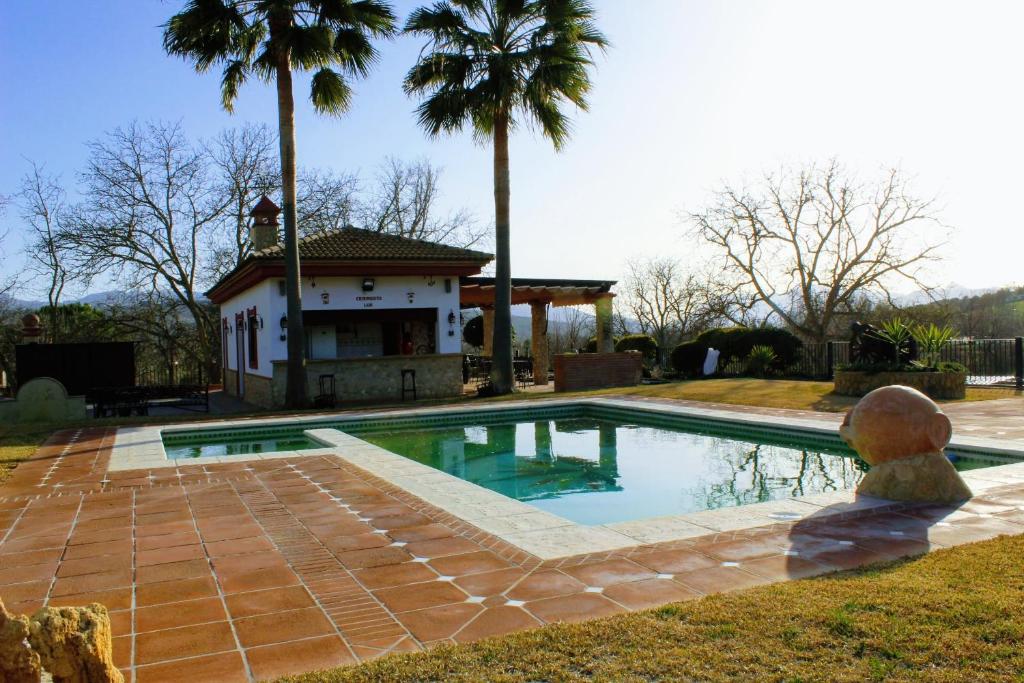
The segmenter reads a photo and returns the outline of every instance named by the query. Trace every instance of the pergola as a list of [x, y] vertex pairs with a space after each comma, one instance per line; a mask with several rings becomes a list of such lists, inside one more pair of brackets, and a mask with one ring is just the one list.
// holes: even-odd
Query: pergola
[[[612, 300], [614, 295], [610, 290], [617, 281], [532, 278], [512, 278], [512, 305], [529, 304], [531, 309], [531, 353], [533, 357], [534, 383], [538, 385], [548, 384], [547, 306], [595, 305], [597, 340], [597, 352], [602, 353], [614, 352], [612, 321]], [[481, 308], [483, 315], [484, 356], [492, 354], [495, 290], [495, 277], [463, 277], [460, 281], [460, 308]]]

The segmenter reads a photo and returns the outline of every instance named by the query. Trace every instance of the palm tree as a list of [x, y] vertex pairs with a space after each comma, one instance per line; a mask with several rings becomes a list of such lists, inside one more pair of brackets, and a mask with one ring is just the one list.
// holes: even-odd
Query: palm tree
[[292, 70], [313, 71], [310, 99], [316, 112], [339, 115], [348, 109], [353, 95], [347, 79], [366, 75], [378, 56], [370, 38], [391, 37], [396, 31], [395, 16], [389, 4], [380, 0], [190, 0], [182, 11], [171, 18], [165, 26], [164, 45], [167, 52], [194, 60], [196, 71], [203, 72], [222, 64], [222, 105], [230, 112], [240, 87], [251, 74], [267, 82], [276, 80], [284, 225], [288, 332], [286, 406], [299, 407], [307, 403], [296, 210], [296, 166]]
[[587, 0], [447, 0], [412, 12], [404, 31], [427, 37], [428, 43], [404, 81], [406, 92], [425, 98], [417, 110], [419, 122], [432, 137], [461, 129], [469, 123], [478, 137], [493, 140], [496, 258], [495, 311], [493, 353], [493, 384], [499, 394], [513, 391], [512, 346], [511, 332], [509, 132], [516, 127], [518, 118], [535, 125], [559, 150], [569, 140], [570, 123], [560, 106], [569, 102], [584, 110], [591, 85], [588, 72], [593, 48], [605, 49], [607, 41], [594, 24], [594, 12]]

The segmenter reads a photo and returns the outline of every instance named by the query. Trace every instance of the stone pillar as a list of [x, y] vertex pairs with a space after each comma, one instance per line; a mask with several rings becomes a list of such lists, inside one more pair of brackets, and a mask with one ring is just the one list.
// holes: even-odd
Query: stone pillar
[[545, 462], [551, 462], [553, 456], [552, 449], [551, 422], [547, 420], [543, 420], [534, 423], [535, 433], [535, 456], [537, 460]]
[[531, 353], [533, 360], [533, 376], [535, 385], [548, 385], [548, 354], [546, 304], [542, 302], [531, 302]]
[[482, 308], [483, 324], [483, 356], [488, 357], [492, 357], [493, 353], [494, 321], [494, 312], [493, 308]]
[[619, 476], [617, 465], [617, 435], [616, 426], [602, 421], [599, 425], [599, 465], [602, 472], [608, 475], [616, 477]]
[[613, 323], [612, 316], [612, 295], [608, 294], [596, 300], [595, 305], [597, 336], [597, 353], [614, 353]]

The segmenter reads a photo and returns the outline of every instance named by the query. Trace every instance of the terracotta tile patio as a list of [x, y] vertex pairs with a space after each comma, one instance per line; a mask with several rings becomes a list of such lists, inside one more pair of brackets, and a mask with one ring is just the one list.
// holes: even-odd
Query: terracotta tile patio
[[[0, 487], [0, 595], [13, 612], [31, 612], [42, 606], [102, 602], [111, 612], [116, 662], [130, 681], [249, 681], [361, 661], [392, 652], [416, 650], [440, 642], [463, 642], [547, 623], [589, 619], [774, 581], [810, 576], [1008, 533], [1024, 533], [1024, 482], [1005, 481], [957, 510], [935, 506], [910, 506], [828, 522], [812, 519], [554, 561], [541, 561], [332, 456], [322, 456], [107, 473], [112, 428], [57, 432]], [[975, 427], [979, 436], [999, 431], [1008, 439], [1024, 437], [1021, 402], [956, 406], [953, 421]]]

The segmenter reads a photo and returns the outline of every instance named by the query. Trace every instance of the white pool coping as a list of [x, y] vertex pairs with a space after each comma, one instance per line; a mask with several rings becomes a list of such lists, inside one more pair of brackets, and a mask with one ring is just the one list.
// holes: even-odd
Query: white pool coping
[[[313, 417], [299, 416], [258, 420], [225, 421], [124, 428], [117, 429], [108, 470], [117, 471], [333, 455], [376, 476], [542, 560], [609, 551], [811, 518], [855, 513], [894, 505], [892, 501], [856, 495], [852, 489], [735, 507], [592, 526], [581, 525], [389, 451], [336, 429], [315, 427], [315, 423], [355, 422], [370, 418], [382, 420], [449, 413], [464, 413], [483, 408], [458, 405], [382, 412], [363, 411]], [[324, 444], [325, 448], [248, 455], [191, 458], [186, 460], [167, 459], [162, 440], [163, 432], [287, 426], [294, 423], [312, 423], [313, 427], [303, 431], [309, 438]], [[755, 427], [836, 436], [839, 415], [814, 419], [678, 405], [666, 402], [625, 400], [610, 398], [521, 401], [486, 406], [487, 412], [590, 404], [672, 416], [730, 422]], [[1022, 459], [1020, 462], [964, 472], [962, 476], [975, 493], [998, 486], [1024, 482], [1024, 442], [956, 435], [948, 447], [984, 450], [996, 455]]]

